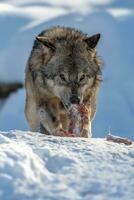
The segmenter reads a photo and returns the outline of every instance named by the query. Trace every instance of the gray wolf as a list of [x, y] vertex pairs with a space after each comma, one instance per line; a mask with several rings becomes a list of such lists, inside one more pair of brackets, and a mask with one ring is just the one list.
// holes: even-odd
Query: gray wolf
[[43, 133], [62, 136], [63, 134], [63, 130], [68, 130], [69, 120], [67, 113], [67, 109], [70, 104], [75, 104], [82, 103], [88, 108], [89, 112], [89, 119], [86, 123], [85, 128], [80, 135], [83, 137], [91, 137], [91, 123], [95, 115], [96, 111], [96, 105], [97, 95], [100, 87], [101, 73], [101, 62], [97, 55], [96, 47], [100, 38], [100, 34], [98, 33], [92, 36], [88, 36], [80, 31], [70, 28], [60, 27], [58, 26], [42, 32], [36, 37], [30, 56], [27, 63], [26, 70], [25, 86], [26, 90], [26, 99], [25, 112], [27, 120], [32, 131], [39, 131]]

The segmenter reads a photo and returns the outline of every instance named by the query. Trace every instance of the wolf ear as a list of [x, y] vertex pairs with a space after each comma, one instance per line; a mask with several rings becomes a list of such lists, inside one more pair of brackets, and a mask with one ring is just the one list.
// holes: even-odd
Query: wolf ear
[[102, 34], [98, 33], [94, 35], [85, 39], [84, 41], [87, 43], [90, 48], [95, 48], [98, 43], [99, 40], [101, 35]]
[[37, 36], [36, 39], [37, 40], [43, 44], [45, 46], [53, 50], [54, 51], [55, 51], [55, 47], [53, 43], [46, 37], [41, 36]]

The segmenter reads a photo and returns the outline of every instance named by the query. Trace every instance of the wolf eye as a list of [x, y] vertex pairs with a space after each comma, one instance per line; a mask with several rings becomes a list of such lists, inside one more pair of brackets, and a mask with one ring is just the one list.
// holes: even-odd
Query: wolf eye
[[85, 79], [86, 75], [82, 74], [84, 75], [81, 76], [79, 81], [83, 81]]
[[66, 81], [64, 74], [60, 74], [60, 76], [61, 80]]

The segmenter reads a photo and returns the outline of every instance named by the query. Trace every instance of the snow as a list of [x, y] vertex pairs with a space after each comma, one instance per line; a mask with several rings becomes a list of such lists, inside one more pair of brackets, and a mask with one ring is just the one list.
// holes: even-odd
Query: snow
[[17, 129], [18, 126], [20, 130], [27, 130], [28, 128], [28, 126], [25, 118], [24, 111], [25, 94], [24, 90], [21, 90], [16, 93], [12, 94], [6, 101], [3, 108], [1, 106], [0, 109], [0, 130], [8, 130], [10, 126], [10, 129]]
[[84, 138], [64, 138], [52, 136], [46, 136], [38, 133], [18, 131], [3, 132], [0, 132], [0, 199], [5, 200], [25, 200], [23, 199], [36, 200], [48, 199], [55, 200], [90, 200], [88, 199], [97, 200], [120, 200], [118, 199], [127, 200], [133, 200], [134, 186], [134, 145], [126, 146], [123, 144], [118, 144], [106, 141], [105, 139], [100, 139], [98, 138], [89, 140]]
[[23, 16], [21, 17], [27, 16], [28, 18], [33, 20], [32, 22], [25, 26], [20, 29], [20, 31], [23, 31], [27, 29], [32, 28], [37, 25], [41, 24], [41, 23], [54, 18], [56, 17], [67, 13], [65, 9], [55, 8], [50, 8], [46, 6], [47, 7], [35, 6], [30, 6], [23, 9], [19, 7], [10, 5], [11, 4], [2, 4], [4, 3], [0, 4], [0, 9], [1, 13], [3, 13], [7, 15], [13, 14], [14, 15]]

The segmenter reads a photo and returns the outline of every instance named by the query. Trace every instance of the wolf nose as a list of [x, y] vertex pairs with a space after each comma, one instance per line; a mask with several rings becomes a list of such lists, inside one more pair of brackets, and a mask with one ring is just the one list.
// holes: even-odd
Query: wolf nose
[[80, 98], [76, 95], [72, 95], [70, 98], [70, 102], [73, 104], [79, 104], [80, 100]]

